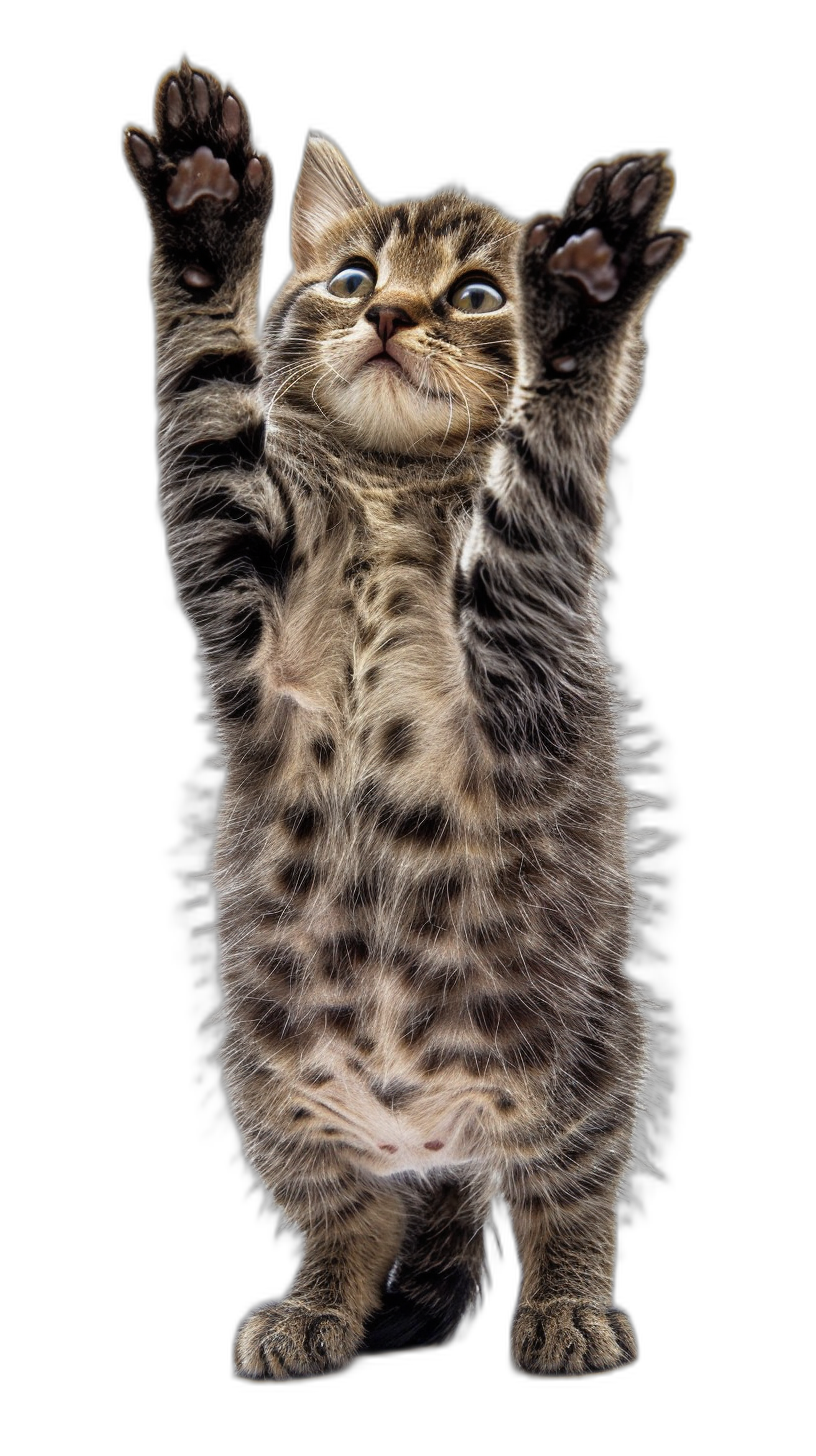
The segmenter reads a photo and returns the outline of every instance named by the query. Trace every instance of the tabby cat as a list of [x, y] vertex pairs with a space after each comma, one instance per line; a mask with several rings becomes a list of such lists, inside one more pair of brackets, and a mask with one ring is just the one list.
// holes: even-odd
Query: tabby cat
[[639, 1000], [625, 973], [631, 902], [613, 695], [602, 647], [595, 593], [609, 443], [635, 401], [644, 354], [640, 323], [651, 294], [682, 251], [682, 233], [656, 231], [674, 183], [662, 153], [594, 165], [579, 181], [564, 212], [524, 226], [454, 190], [395, 206], [375, 203], [328, 139], [310, 136], [295, 196], [291, 237], [295, 271], [274, 303], [257, 344], [256, 304], [263, 231], [273, 196], [270, 163], [251, 146], [246, 110], [235, 93], [184, 63], [158, 86], [155, 136], [128, 128], [125, 151], [153, 218], [162, 504], [178, 591], [200, 640], [227, 766], [215, 860], [225, 1027], [223, 1074], [249, 1160], [305, 1241], [303, 1262], [289, 1295], [251, 1311], [236, 1335], [237, 1372], [272, 1379], [331, 1371], [363, 1352], [444, 1341], [479, 1292], [486, 1213], [497, 1191], [509, 1202], [524, 1273], [511, 1342], [516, 1363], [533, 1373], [609, 1370], [636, 1357], [632, 1324], [612, 1303], [617, 1189], [626, 1168], [644, 1058]]

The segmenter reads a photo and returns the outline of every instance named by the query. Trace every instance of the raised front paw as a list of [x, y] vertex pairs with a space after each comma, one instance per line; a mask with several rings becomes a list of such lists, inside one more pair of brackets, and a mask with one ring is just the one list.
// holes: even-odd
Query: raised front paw
[[180, 281], [193, 293], [215, 289], [228, 273], [259, 255], [263, 225], [271, 207], [272, 183], [270, 162], [252, 149], [246, 110], [234, 91], [224, 90], [216, 78], [183, 62], [179, 70], [164, 76], [156, 95], [156, 137], [133, 127], [125, 132], [126, 157], [146, 197], [160, 244], [178, 268]]
[[293, 1299], [259, 1308], [248, 1315], [238, 1330], [235, 1346], [235, 1366], [238, 1374], [251, 1379], [282, 1379], [320, 1374], [341, 1368], [354, 1356], [362, 1340], [362, 1326], [356, 1325], [341, 1309], [321, 1310], [307, 1307]]
[[522, 1370], [536, 1374], [577, 1374], [608, 1370], [632, 1361], [638, 1356], [635, 1335], [627, 1315], [619, 1310], [607, 1309], [585, 1302], [560, 1299], [541, 1306], [523, 1305], [517, 1310], [512, 1333], [513, 1358]]
[[536, 220], [527, 231], [523, 266], [525, 279], [540, 303], [540, 312], [549, 313], [551, 328], [582, 324], [590, 333], [607, 328], [643, 301], [680, 256], [686, 235], [679, 230], [656, 231], [674, 186], [674, 177], [662, 153], [640, 156], [624, 156], [606, 164], [597, 164], [586, 172], [575, 187], [563, 218], [547, 216]]

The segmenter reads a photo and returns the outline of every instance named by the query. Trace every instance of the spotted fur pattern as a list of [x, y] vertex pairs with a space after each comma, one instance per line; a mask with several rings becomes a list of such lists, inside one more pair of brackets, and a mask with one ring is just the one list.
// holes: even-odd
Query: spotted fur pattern
[[[662, 155], [595, 166], [580, 180], [564, 214], [523, 227], [457, 192], [394, 206], [376, 205], [329, 141], [310, 138], [294, 205], [292, 278], [273, 305], [258, 345], [255, 306], [263, 229], [272, 199], [269, 163], [252, 148], [244, 105], [212, 77], [183, 65], [158, 87], [156, 136], [129, 129], [125, 152], [153, 216], [162, 503], [180, 598], [198, 632], [227, 763], [216, 862], [224, 1007], [226, 1085], [249, 1159], [305, 1241], [304, 1263], [289, 1295], [250, 1314], [237, 1333], [236, 1366], [241, 1375], [277, 1378], [338, 1368], [357, 1352], [444, 1340], [479, 1292], [485, 1214], [497, 1190], [510, 1202], [524, 1273], [512, 1344], [516, 1362], [531, 1372], [603, 1370], [635, 1356], [629, 1319], [611, 1307], [617, 1189], [628, 1158], [644, 1051], [635, 994], [624, 972], [631, 904], [612, 695], [600, 640], [595, 593], [608, 444], [634, 400], [643, 356], [640, 324], [648, 296], [682, 250], [681, 234], [655, 232], [673, 184]], [[479, 316], [453, 307], [452, 286], [468, 275], [492, 283], [504, 304]], [[337, 298], [326, 285], [342, 267], [363, 262], [376, 279], [369, 299]]]

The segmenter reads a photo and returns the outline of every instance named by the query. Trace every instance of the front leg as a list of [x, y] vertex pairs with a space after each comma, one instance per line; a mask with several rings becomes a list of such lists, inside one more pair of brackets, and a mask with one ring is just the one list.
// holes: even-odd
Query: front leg
[[[161, 343], [167, 314], [176, 325], [226, 318], [226, 309], [237, 307], [253, 342], [255, 335], [258, 277], [264, 228], [272, 203], [272, 179], [269, 161], [252, 148], [246, 110], [235, 92], [224, 90], [216, 78], [183, 62], [178, 71], [170, 71], [158, 85], [155, 104], [156, 136], [134, 127], [125, 131], [125, 155], [147, 202], [155, 233], [154, 284]], [[218, 308], [209, 307], [217, 297]]]
[[656, 231], [674, 182], [660, 154], [650, 157], [627, 157], [591, 168], [576, 186], [563, 218], [541, 217], [526, 232], [521, 261], [523, 371], [503, 434], [497, 445], [460, 563], [458, 597], [463, 641], [485, 731], [499, 753], [533, 752], [560, 766], [574, 757], [579, 739], [605, 711], [605, 688], [593, 648], [596, 632], [591, 586], [596, 571], [610, 440], [634, 402], [643, 359], [641, 321], [650, 296], [682, 251], [683, 234]]
[[[363, 1345], [365, 1325], [381, 1302], [385, 1279], [398, 1251], [404, 1227], [403, 1201], [398, 1190], [367, 1184], [347, 1169], [340, 1179], [323, 1182], [311, 1175], [308, 1182], [299, 1172], [275, 1183], [275, 1197], [287, 1214], [305, 1233], [304, 1257], [291, 1291], [283, 1300], [263, 1305], [251, 1312], [239, 1326], [235, 1346], [236, 1373], [251, 1379], [278, 1379], [326, 1373], [346, 1365]], [[303, 1148], [300, 1155], [304, 1164], [308, 1150]]]
[[676, 230], [656, 232], [674, 187], [674, 176], [661, 154], [622, 157], [611, 163], [590, 168], [574, 188], [563, 219], [547, 216], [534, 221], [527, 233], [521, 267], [526, 301], [525, 331], [528, 406], [531, 393], [546, 401], [543, 410], [528, 410], [528, 419], [543, 431], [542, 442], [551, 448], [557, 440], [569, 450], [595, 448], [599, 465], [606, 466], [606, 448], [633, 405], [639, 386], [644, 352], [641, 333], [643, 314], [656, 288], [680, 256], [686, 235]]
[[616, 1203], [621, 1180], [629, 1159], [635, 1111], [636, 1068], [639, 1059], [638, 1032], [630, 1020], [635, 1005], [626, 998], [611, 1015], [608, 1005], [588, 1037], [578, 1038], [564, 1064], [553, 1124], [532, 1155], [507, 1165], [503, 1186], [509, 1203], [522, 1269], [522, 1286], [511, 1339], [516, 1363], [531, 1373], [578, 1373], [613, 1368], [636, 1358], [636, 1341], [629, 1318], [612, 1304], [616, 1237]]
[[159, 422], [162, 505], [180, 598], [201, 638], [221, 722], [230, 732], [251, 728], [259, 697], [255, 667], [277, 598], [285, 589], [294, 548], [295, 525], [292, 503], [267, 456], [265, 415], [256, 332], [257, 294], [264, 224], [271, 208], [271, 166], [251, 145], [247, 115], [240, 99], [212, 77], [185, 64], [162, 80], [156, 96], [156, 136], [132, 127], [125, 134], [126, 157], [146, 199], [154, 229], [153, 286], [157, 325]]
[[515, 1362], [530, 1374], [578, 1374], [615, 1368], [637, 1358], [635, 1335], [627, 1315], [611, 1305], [615, 1242], [614, 1196], [584, 1200], [569, 1208], [552, 1207], [529, 1187], [511, 1200], [511, 1209], [522, 1267], [522, 1289], [512, 1331], [512, 1348]]

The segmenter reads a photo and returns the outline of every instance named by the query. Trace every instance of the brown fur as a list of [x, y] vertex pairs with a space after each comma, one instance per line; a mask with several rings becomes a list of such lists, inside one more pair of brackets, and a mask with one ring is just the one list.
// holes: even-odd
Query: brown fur
[[[337, 1367], [358, 1351], [444, 1338], [478, 1290], [484, 1215], [495, 1190], [510, 1201], [524, 1272], [513, 1350], [522, 1367], [537, 1372], [609, 1368], [635, 1355], [627, 1317], [611, 1308], [616, 1194], [627, 1160], [642, 1068], [642, 1032], [634, 992], [624, 973], [631, 902], [612, 700], [599, 641], [594, 585], [608, 443], [633, 401], [643, 356], [639, 325], [647, 297], [681, 250], [679, 234], [653, 234], [672, 185], [661, 158], [622, 159], [579, 183], [565, 220], [547, 219], [531, 231], [456, 193], [385, 208], [371, 201], [331, 142], [311, 139], [296, 197], [292, 243], [297, 270], [269, 312], [260, 360], [254, 318], [262, 229], [272, 193], [268, 163], [251, 151], [244, 109], [211, 78], [185, 67], [164, 79], [157, 100], [158, 140], [131, 130], [127, 152], [154, 216], [163, 506], [181, 598], [199, 632], [228, 763], [216, 857], [228, 1089], [249, 1159], [307, 1241], [303, 1267], [288, 1297], [247, 1317], [235, 1347], [239, 1373], [275, 1377]], [[489, 279], [505, 300], [494, 313], [465, 315], [450, 303], [454, 284], [470, 275]], [[326, 283], [353, 259], [377, 275], [369, 300], [332, 296]], [[378, 309], [393, 315], [396, 367], [377, 361]]]

